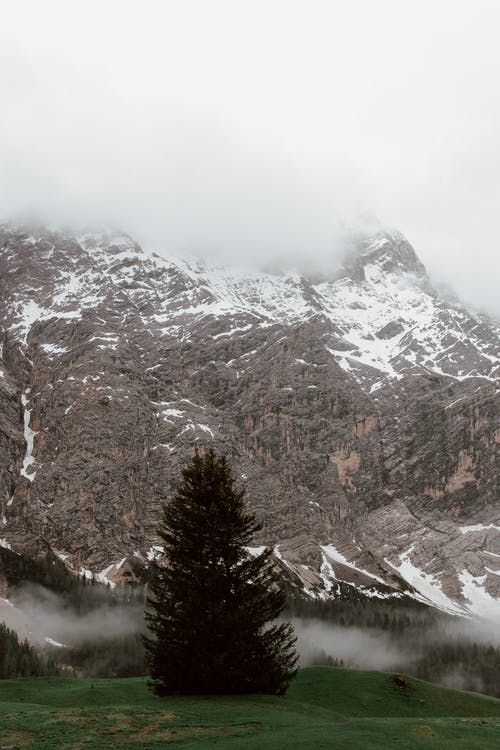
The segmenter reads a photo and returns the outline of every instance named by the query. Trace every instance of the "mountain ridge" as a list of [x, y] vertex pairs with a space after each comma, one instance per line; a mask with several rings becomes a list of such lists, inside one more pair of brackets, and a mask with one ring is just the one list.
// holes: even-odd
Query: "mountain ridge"
[[433, 286], [415, 252], [400, 233], [384, 232], [357, 240], [357, 251], [334, 278], [312, 281], [295, 272], [275, 274], [226, 268], [153, 255], [124, 234], [29, 232], [4, 225], [0, 229], [1, 433], [0, 501], [5, 542], [23, 547], [43, 539], [75, 569], [103, 571], [135, 553], [145, 560], [156, 542], [155, 526], [168, 489], [194, 445], [226, 449], [264, 527], [256, 543], [274, 546], [276, 555], [309, 592], [331, 596], [338, 581], [346, 580], [370, 593], [379, 577], [396, 596], [409, 583], [419, 596], [453, 612], [496, 611], [500, 580], [491, 563], [500, 552], [498, 499], [500, 425], [498, 412], [499, 330], [496, 322], [440, 295]]

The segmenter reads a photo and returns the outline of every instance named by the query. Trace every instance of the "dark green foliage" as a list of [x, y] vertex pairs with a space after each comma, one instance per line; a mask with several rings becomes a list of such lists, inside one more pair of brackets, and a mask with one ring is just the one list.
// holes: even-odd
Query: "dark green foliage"
[[30, 557], [26, 555], [16, 553], [4, 548], [0, 548], [0, 571], [6, 578], [10, 588], [22, 587], [26, 584], [36, 584], [59, 595], [64, 603], [80, 614], [86, 613], [103, 602], [103, 587], [94, 582], [70, 573], [63, 563], [50, 550], [42, 557]]
[[8, 598], [15, 604], [21, 592], [28, 586], [32, 600], [44, 599], [44, 589], [57, 594], [59, 606], [75, 615], [85, 615], [103, 606], [109, 607], [130, 605], [142, 608], [144, 599], [144, 586], [140, 583], [132, 582], [123, 584], [113, 589], [93, 579], [88, 579], [70, 572], [62, 562], [52, 551], [48, 550], [43, 557], [32, 557], [0, 547], [0, 575], [4, 575], [8, 585]]
[[43, 557], [31, 557], [0, 547], [0, 572], [4, 574], [10, 586], [17, 586], [25, 582], [36, 583], [56, 592], [63, 592], [67, 595], [71, 594], [72, 590], [78, 583], [78, 579], [68, 571], [64, 565], [49, 549]]
[[[28, 595], [31, 606], [36, 602], [42, 612], [54, 606], [62, 617], [67, 617], [78, 626], [81, 617], [89, 617], [89, 623], [118, 607], [117, 617], [123, 615], [132, 630], [136, 622], [137, 632], [121, 635], [103, 631], [102, 636], [91, 640], [82, 635], [82, 627], [75, 627], [75, 638], [63, 638], [67, 648], [54, 648], [46, 646], [42, 654], [30, 646], [29, 659], [32, 670], [26, 674], [53, 674], [51, 665], [58, 664], [65, 674], [72, 673], [76, 676], [141, 676], [146, 674], [142, 637], [140, 633], [143, 627], [142, 612], [144, 600], [144, 587], [140, 584], [128, 583], [112, 589], [93, 580], [87, 580], [70, 572], [58, 558], [49, 550], [41, 557], [34, 558], [0, 547], [0, 575], [6, 579], [8, 587], [7, 593], [10, 601], [23, 607], [23, 597]], [[26, 664], [25, 644], [20, 644], [24, 650], [22, 664]], [[8, 647], [10, 665], [14, 647]], [[10, 671], [8, 676], [17, 676]], [[25, 670], [18, 673], [24, 676]], [[57, 598], [50, 598], [55, 593]], [[0, 643], [0, 659], [2, 647]]]
[[[10, 589], [14, 590], [27, 584], [36, 584], [59, 595], [62, 604], [79, 614], [85, 614], [104, 604], [108, 606], [139, 603], [143, 600], [144, 592], [143, 586], [139, 584], [125, 584], [113, 590], [98, 583], [95, 579], [89, 580], [70, 572], [63, 563], [52, 551], [48, 550], [43, 557], [31, 557], [0, 547], [0, 575], [4, 575]], [[9, 597], [15, 602], [15, 593]]]
[[[64, 660], [65, 664], [72, 667], [76, 677], [132, 677], [145, 676], [147, 672], [145, 662], [143, 638], [140, 633], [120, 636], [98, 640], [89, 640], [81, 642], [64, 650]], [[54, 653], [54, 658], [62, 655]]]
[[[464, 637], [457, 637], [451, 638], [443, 633], [441, 639], [435, 642], [424, 642], [418, 657], [412, 665], [411, 672], [416, 675], [431, 681], [466, 690], [483, 692], [500, 699], [500, 649], [488, 643], [479, 643]], [[423, 640], [422, 633], [416, 643], [420, 645]]]
[[21, 642], [15, 632], [7, 627], [4, 623], [0, 623], [0, 679], [23, 677], [55, 676], [61, 673], [53, 660], [44, 658], [25, 640]]
[[293, 630], [289, 624], [271, 624], [283, 610], [285, 597], [270, 563], [270, 549], [253, 558], [245, 550], [260, 527], [253, 515], [244, 513], [243, 492], [236, 490], [227, 460], [211, 451], [205, 456], [196, 455], [183, 471], [183, 480], [171, 503], [164, 506], [159, 532], [165, 551], [164, 559], [152, 565], [146, 618], [150, 632], [145, 644], [155, 691], [160, 694], [246, 693], [250, 692], [283, 693], [294, 674], [295, 656]]
[[455, 618], [408, 597], [387, 599], [368, 598], [352, 587], [345, 584], [342, 597], [331, 599], [313, 599], [309, 597], [297, 596], [291, 592], [287, 600], [286, 614], [290, 617], [319, 620], [347, 627], [376, 628], [395, 634], [405, 632], [410, 628], [426, 632], [440, 623], [454, 622]]

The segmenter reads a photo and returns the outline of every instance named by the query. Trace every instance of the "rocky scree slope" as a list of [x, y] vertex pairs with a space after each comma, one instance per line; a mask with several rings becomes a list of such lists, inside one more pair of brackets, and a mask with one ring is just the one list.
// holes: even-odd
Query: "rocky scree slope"
[[499, 401], [500, 337], [498, 323], [465, 308], [460, 301], [435, 289], [411, 246], [401, 234], [385, 232], [354, 238], [346, 260], [327, 277], [226, 268], [146, 252], [126, 234], [74, 233], [2, 225], [0, 237], [0, 543], [28, 551], [49, 545], [73, 569], [111, 582], [131, 574], [130, 559], [154, 556], [160, 508], [194, 446], [226, 451], [247, 490], [248, 503], [265, 524], [256, 545], [273, 545], [278, 565], [311, 596], [337, 596], [346, 582], [368, 596], [397, 597], [404, 592], [452, 612], [500, 613]]

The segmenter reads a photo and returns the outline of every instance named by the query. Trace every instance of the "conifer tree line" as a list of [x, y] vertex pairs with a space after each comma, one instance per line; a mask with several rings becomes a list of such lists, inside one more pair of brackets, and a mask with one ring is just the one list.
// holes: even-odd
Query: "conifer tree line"
[[105, 678], [126, 677], [142, 677], [148, 674], [145, 659], [143, 637], [141, 631], [126, 635], [114, 636], [98, 639], [85, 639], [67, 647], [61, 655], [61, 649], [53, 648], [51, 657], [57, 661], [63, 656], [64, 662], [68, 676]]
[[[246, 551], [260, 527], [253, 516], [244, 510], [244, 491], [237, 489], [226, 459], [212, 452], [205, 456], [196, 456], [183, 472], [182, 480], [170, 504], [164, 508], [160, 530], [166, 555], [150, 567], [148, 618], [150, 628], [145, 640], [147, 662], [141, 633], [75, 641], [65, 649], [47, 648], [41, 652], [0, 624], [0, 678], [51, 675], [62, 669], [65, 675], [97, 677], [142, 676], [150, 669], [158, 693], [207, 692], [283, 692], [295, 670], [292, 628], [276, 622], [276, 618], [310, 620], [388, 633], [402, 653], [411, 653], [413, 659], [393, 668], [426, 679], [500, 697], [500, 648], [487, 643], [475, 643], [473, 638], [449, 636], [448, 625], [454, 618], [410, 599], [368, 599], [348, 585], [340, 586], [337, 598], [330, 600], [310, 599], [272, 571], [270, 550], [252, 558]], [[15, 598], [16, 587], [29, 580], [58, 594], [66, 607], [81, 615], [104, 605], [143, 604], [145, 591], [141, 585], [127, 585], [111, 589], [72, 574], [49, 549], [42, 558], [31, 558], [0, 547], [0, 573], [10, 588], [9, 596]], [[318, 650], [313, 663], [339, 665], [333, 642], [331, 653]]]
[[14, 592], [10, 597], [14, 602], [16, 589], [26, 584], [36, 584], [58, 595], [62, 605], [79, 614], [85, 614], [103, 605], [110, 606], [143, 603], [144, 591], [141, 585], [125, 584], [112, 589], [99, 583], [95, 578], [89, 579], [70, 572], [59, 558], [50, 549], [41, 557], [33, 557], [0, 547], [0, 576], [5, 578], [10, 591]]
[[0, 679], [7, 679], [23, 677], [55, 676], [60, 674], [60, 670], [53, 659], [44, 657], [26, 640], [20, 641], [16, 632], [10, 629], [2, 622], [0, 626]]
[[[12, 604], [22, 607], [24, 587], [28, 584], [30, 601], [38, 600], [43, 609], [46, 592], [56, 593], [59, 613], [62, 617], [68, 616], [76, 622], [82, 617], [100, 611], [103, 607], [107, 610], [117, 607], [125, 608], [125, 615], [130, 621], [137, 622], [137, 632], [126, 635], [118, 635], [107, 632], [100, 637], [86, 638], [80, 628], [76, 637], [65, 641], [65, 648], [58, 647], [21, 644], [25, 653], [29, 645], [30, 662], [36, 665], [40, 661], [39, 672], [33, 671], [32, 676], [54, 673], [51, 666], [47, 671], [46, 663], [58, 665], [58, 669], [66, 676], [85, 677], [125, 677], [146, 675], [146, 669], [142, 639], [140, 613], [144, 603], [144, 586], [135, 584], [123, 584], [113, 589], [98, 582], [72, 573], [50, 549], [41, 557], [33, 557], [0, 547], [0, 577], [7, 585], [7, 596]], [[16, 649], [12, 644], [12, 631], [7, 635], [3, 634], [0, 643], [0, 654], [9, 653], [9, 664]], [[15, 676], [9, 668], [3, 676]], [[18, 605], [18, 594], [22, 597]]]

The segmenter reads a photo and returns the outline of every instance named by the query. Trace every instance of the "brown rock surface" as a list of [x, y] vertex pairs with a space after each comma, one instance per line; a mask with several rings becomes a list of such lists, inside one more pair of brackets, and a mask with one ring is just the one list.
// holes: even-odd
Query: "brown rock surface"
[[[278, 546], [277, 554], [309, 590], [319, 584], [329, 590], [332, 576], [367, 588], [375, 575], [397, 591], [405, 578], [426, 596], [426, 584], [463, 603], [467, 578], [484, 599], [500, 597], [500, 577], [495, 560], [500, 554], [499, 464], [499, 421], [500, 342], [497, 324], [437, 294], [410, 245], [397, 233], [359, 239], [344, 267], [331, 279], [310, 281], [293, 273], [278, 275], [219, 268], [146, 254], [127, 235], [81, 234], [3, 226], [0, 230], [0, 338], [3, 342], [0, 376], [0, 535], [15, 548], [35, 548], [42, 540], [69, 558], [73, 566], [99, 571], [131, 554], [145, 558], [154, 542], [160, 507], [193, 447], [225, 449], [247, 491], [248, 502], [265, 524], [257, 543]], [[420, 573], [420, 579], [402, 564], [407, 559]], [[321, 546], [335, 549], [327, 559]]]

